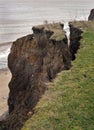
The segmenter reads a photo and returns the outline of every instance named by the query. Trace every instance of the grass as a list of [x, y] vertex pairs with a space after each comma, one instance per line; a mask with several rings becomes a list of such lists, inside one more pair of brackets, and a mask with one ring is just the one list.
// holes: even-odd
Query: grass
[[94, 130], [94, 31], [90, 31], [90, 28], [86, 27], [88, 28], [84, 28], [83, 38], [81, 41], [81, 45], [79, 50], [76, 56], [77, 57], [75, 61], [73, 62], [73, 66], [69, 71], [65, 71], [61, 72], [53, 82], [49, 84], [49, 88], [48, 90], [38, 104], [35, 109], [35, 113], [32, 118], [28, 120], [22, 130], [71, 130]]
[[50, 39], [53, 40], [58, 41], [62, 41], [65, 37], [65, 32], [62, 30], [55, 30], [55, 32], [51, 37]]

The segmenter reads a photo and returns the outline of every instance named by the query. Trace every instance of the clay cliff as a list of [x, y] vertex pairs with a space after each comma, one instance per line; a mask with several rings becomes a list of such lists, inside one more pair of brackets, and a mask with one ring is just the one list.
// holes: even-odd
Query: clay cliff
[[31, 117], [34, 113], [34, 108], [44, 93], [48, 88], [47, 87], [47, 82], [51, 81], [54, 77], [55, 78], [57, 73], [63, 70], [68, 70], [71, 66], [71, 56], [69, 48], [68, 49], [67, 39], [63, 30], [63, 24], [57, 23], [53, 24], [45, 24], [47, 25], [33, 27], [33, 34], [23, 37], [18, 39], [12, 44], [11, 51], [8, 57], [8, 66], [12, 74], [12, 76], [11, 80], [9, 84], [9, 88], [10, 90], [8, 102], [9, 110], [9, 115], [7, 119], [3, 121], [0, 122], [0, 130], [20, 130], [26, 120]]
[[94, 21], [94, 9], [92, 9], [88, 18], [88, 20]]
[[[78, 27], [74, 26], [72, 22], [69, 23], [70, 31], [70, 46], [69, 46], [71, 54], [72, 54], [72, 60], [75, 60], [76, 56], [76, 54], [80, 46], [80, 41], [82, 37], [81, 34], [84, 32], [79, 28], [81, 27]], [[76, 23], [75, 21], [74, 24]]]

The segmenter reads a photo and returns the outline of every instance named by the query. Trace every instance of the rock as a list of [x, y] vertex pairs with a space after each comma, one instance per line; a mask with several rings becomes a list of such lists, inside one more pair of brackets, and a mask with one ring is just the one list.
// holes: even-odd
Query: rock
[[5, 120], [9, 115], [8, 111], [5, 111], [0, 117], [0, 121]]
[[9, 87], [10, 91], [8, 100], [9, 110], [9, 117], [5, 120], [0, 122], [0, 130], [20, 130], [24, 123], [34, 112], [34, 108], [43, 94], [47, 88], [47, 82], [51, 81], [52, 79], [56, 77], [56, 74], [63, 70], [68, 69], [71, 67], [71, 56], [70, 52], [68, 48], [67, 39], [63, 30], [63, 25], [59, 23], [54, 23], [56, 24], [50, 24], [39, 26], [33, 27], [33, 34], [20, 38], [14, 42], [11, 48], [11, 51], [8, 57], [8, 65], [10, 70], [12, 74], [12, 78], [9, 84]]
[[92, 9], [88, 18], [88, 20], [94, 21], [94, 9]]
[[2, 99], [7, 100], [9, 98], [7, 96], [3, 96]]

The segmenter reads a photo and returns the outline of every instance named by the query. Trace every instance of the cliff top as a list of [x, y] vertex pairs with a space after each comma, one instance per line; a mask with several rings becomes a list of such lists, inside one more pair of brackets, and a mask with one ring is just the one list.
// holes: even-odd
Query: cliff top
[[94, 31], [94, 22], [92, 21], [73, 21], [68, 23], [70, 24], [68, 25], [71, 25], [82, 30], [83, 31]]
[[48, 31], [52, 32], [52, 34], [50, 38], [51, 40], [60, 41], [64, 39], [65, 35], [65, 31], [63, 29], [64, 25], [60, 23], [53, 23], [51, 24], [52, 23], [49, 24], [39, 25], [32, 28], [40, 29], [38, 30]]

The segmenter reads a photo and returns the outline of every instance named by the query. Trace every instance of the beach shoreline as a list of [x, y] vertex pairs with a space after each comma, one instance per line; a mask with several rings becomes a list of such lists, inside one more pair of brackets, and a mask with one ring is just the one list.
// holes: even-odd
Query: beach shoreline
[[2, 69], [5, 70], [6, 70], [7, 66], [8, 59], [8, 55], [9, 55], [12, 44], [12, 42], [9, 42], [5, 43], [0, 43], [0, 73]]
[[0, 121], [2, 117], [3, 118], [4, 118], [6, 114], [7, 112], [8, 114], [8, 107], [7, 102], [9, 91], [8, 87], [8, 83], [9, 83], [11, 78], [11, 74], [8, 68], [4, 68], [6, 69], [0, 69]]

